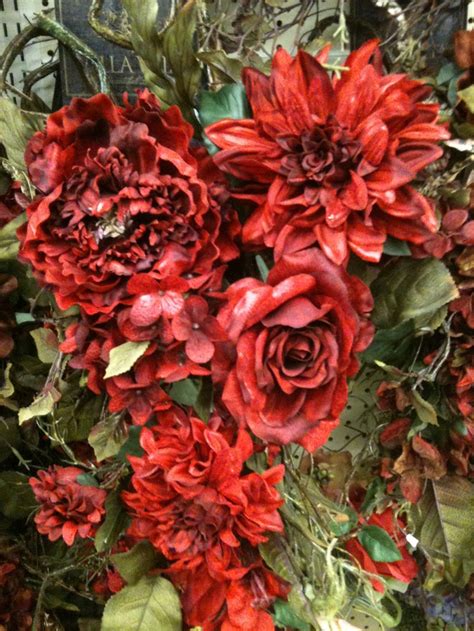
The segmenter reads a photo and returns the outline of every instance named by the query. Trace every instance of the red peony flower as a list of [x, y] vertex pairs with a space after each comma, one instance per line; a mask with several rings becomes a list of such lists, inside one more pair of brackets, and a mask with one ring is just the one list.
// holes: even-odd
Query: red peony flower
[[254, 118], [242, 120], [223, 119], [206, 128], [206, 135], [222, 150], [214, 156], [217, 166], [240, 179], [260, 183], [263, 193], [252, 197], [259, 205], [243, 228], [243, 242], [254, 248], [274, 247], [276, 260], [286, 252], [300, 250], [317, 242], [330, 259], [339, 264], [345, 262], [350, 250], [365, 260], [375, 262], [380, 259], [387, 235], [419, 244], [436, 229], [437, 223], [431, 204], [410, 185], [421, 170], [441, 156], [443, 152], [435, 143], [449, 137], [447, 130], [438, 124], [439, 104], [424, 102], [431, 92], [429, 87], [402, 74], [384, 75], [377, 40], [371, 40], [349, 55], [344, 65], [350, 69], [331, 78], [321, 64], [327, 57], [328, 50], [315, 57], [301, 50], [294, 59], [282, 48], [275, 53], [270, 78], [256, 69], [244, 69], [243, 80]]
[[[409, 553], [406, 546], [406, 541], [402, 531], [403, 523], [400, 519], [396, 520], [393, 509], [388, 507], [385, 511], [380, 514], [372, 514], [367, 523], [381, 528], [387, 532], [396, 543], [402, 557], [401, 561], [391, 562], [377, 562], [373, 561], [368, 553], [362, 545], [356, 538], [352, 538], [347, 542], [345, 547], [348, 551], [359, 563], [364, 570], [372, 574], [380, 575], [382, 577], [391, 578], [404, 583], [410, 583], [418, 574], [418, 566], [415, 560]], [[382, 592], [386, 591], [383, 584], [375, 579], [372, 579], [372, 584], [375, 590]]]
[[367, 319], [372, 307], [372, 300], [369, 290], [358, 278], [349, 276], [344, 269], [333, 264], [318, 249], [310, 249], [282, 257], [271, 271], [266, 284], [250, 277], [230, 285], [225, 295], [227, 302], [217, 316], [233, 345], [233, 349], [220, 351], [213, 367], [214, 378], [226, 378], [222, 399], [232, 416], [243, 426], [247, 426], [259, 437], [271, 443], [299, 442], [311, 451], [322, 445], [338, 422], [338, 417], [347, 402], [347, 378], [356, 374], [359, 364], [354, 353], [364, 350], [371, 341], [373, 328]]
[[259, 474], [242, 472], [244, 462], [253, 452], [252, 441], [246, 432], [241, 429], [236, 440], [231, 437], [232, 432], [220, 427], [223, 421], [215, 417], [207, 425], [197, 418], [187, 416], [180, 408], [175, 408], [160, 413], [159, 424], [142, 430], [140, 443], [145, 453], [140, 457], [129, 457], [133, 470], [132, 482], [133, 490], [122, 495], [132, 515], [132, 523], [129, 534], [138, 539], [148, 539], [171, 563], [171, 572], [190, 571], [204, 564], [213, 579], [240, 579], [247, 571], [238, 554], [244, 544], [255, 546], [267, 540], [267, 532], [282, 531], [283, 527], [277, 508], [283, 503], [274, 486], [283, 478], [283, 466], [278, 466]]
[[22, 231], [21, 257], [30, 263], [38, 280], [52, 288], [60, 307], [64, 309], [78, 303], [87, 314], [112, 313], [127, 297], [127, 281], [136, 273], [148, 273], [156, 280], [185, 275], [192, 287], [199, 287], [212, 275], [214, 266], [220, 261], [220, 251], [217, 245], [221, 220], [218, 203], [210, 196], [206, 183], [198, 175], [198, 163], [188, 150], [194, 131], [184, 120], [176, 105], [162, 112], [155, 97], [146, 90], [139, 94], [135, 105], [125, 102], [125, 107], [116, 106], [106, 95], [100, 94], [88, 99], [73, 99], [71, 104], [49, 116], [45, 131], [34, 134], [25, 153], [30, 176], [40, 194], [28, 209], [28, 223]]
[[104, 490], [90, 486], [83, 486], [77, 482], [77, 477], [84, 472], [77, 467], [66, 467], [54, 466], [46, 470], [38, 471], [38, 478], [32, 477], [29, 481], [37, 501], [40, 505], [40, 509], [35, 516], [35, 521], [38, 532], [48, 536], [49, 541], [56, 541], [62, 537], [66, 544], [72, 546], [76, 537], [85, 538], [93, 535], [105, 512], [104, 503], [107, 495]]

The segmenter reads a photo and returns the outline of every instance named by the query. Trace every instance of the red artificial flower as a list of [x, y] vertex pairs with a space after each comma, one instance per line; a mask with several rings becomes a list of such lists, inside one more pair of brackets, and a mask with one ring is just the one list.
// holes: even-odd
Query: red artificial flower
[[7, 273], [0, 273], [0, 359], [4, 359], [10, 354], [14, 347], [14, 341], [12, 336], [12, 332], [16, 325], [13, 303], [10, 303], [10, 295], [18, 289], [18, 281], [16, 277]]
[[182, 604], [185, 621], [190, 626], [199, 626], [205, 631], [236, 631], [263, 630], [274, 631], [274, 625], [268, 610], [276, 598], [286, 599], [291, 587], [288, 583], [276, 575], [266, 567], [257, 553], [253, 552], [248, 559], [250, 566], [245, 576], [237, 580], [215, 580], [204, 565], [191, 572], [186, 572], [172, 576], [182, 591]]
[[266, 283], [248, 277], [230, 286], [225, 295], [227, 302], [217, 316], [234, 347], [229, 350], [225, 344], [213, 364], [213, 377], [225, 381], [222, 399], [232, 416], [243, 426], [248, 426], [257, 436], [270, 443], [282, 444], [298, 442], [311, 451], [322, 445], [336, 425], [347, 400], [347, 378], [355, 375], [360, 366], [354, 354], [365, 349], [372, 339], [373, 327], [367, 320], [373, 304], [369, 289], [357, 278], [350, 275], [330, 261], [318, 249], [310, 249], [282, 257], [270, 272]]
[[2, 550], [0, 553], [0, 631], [30, 631], [32, 627], [35, 602], [36, 598], [32, 590], [25, 585], [25, 572], [21, 565], [21, 557], [15, 552]]
[[283, 503], [274, 486], [283, 478], [283, 465], [260, 473], [243, 474], [244, 461], [253, 453], [252, 441], [245, 431], [240, 430], [235, 441], [224, 426], [220, 432], [221, 420], [214, 417], [207, 425], [197, 418], [189, 417], [182, 409], [174, 408], [160, 413], [159, 424], [142, 430], [140, 443], [144, 451], [142, 456], [129, 458], [133, 471], [132, 481], [133, 491], [123, 493], [123, 498], [131, 513], [132, 522], [129, 534], [138, 539], [146, 539], [171, 562], [170, 572], [190, 571], [204, 564], [213, 579], [239, 580], [247, 571], [238, 555], [243, 544], [254, 546], [267, 541], [267, 532], [282, 532], [283, 526], [277, 509]]
[[83, 486], [77, 482], [77, 477], [84, 472], [77, 467], [66, 467], [54, 466], [38, 472], [38, 477], [32, 477], [29, 481], [37, 501], [40, 505], [40, 509], [35, 516], [35, 521], [38, 532], [48, 536], [49, 541], [56, 541], [62, 537], [66, 544], [72, 546], [76, 537], [85, 538], [93, 535], [105, 512], [104, 503], [107, 495], [104, 490], [91, 486]]
[[379, 439], [382, 446], [386, 448], [391, 449], [402, 445], [405, 440], [413, 422], [409, 417], [403, 417], [391, 421], [383, 430], [380, 434]]
[[[373, 513], [367, 521], [368, 525], [376, 526], [384, 530], [395, 542], [402, 557], [401, 560], [394, 562], [374, 562], [368, 553], [356, 537], [352, 538], [346, 543], [346, 549], [359, 563], [364, 570], [372, 574], [387, 578], [391, 578], [404, 583], [410, 583], [418, 574], [419, 569], [415, 560], [409, 553], [406, 546], [406, 541], [402, 531], [403, 523], [400, 519], [396, 520], [393, 509], [389, 507], [380, 514]], [[372, 579], [372, 584], [375, 590], [379, 592], [385, 592], [383, 584], [375, 579]]]
[[134, 296], [133, 303], [130, 313], [130, 320], [132, 324], [138, 327], [145, 327], [153, 325], [159, 320], [161, 316], [170, 319], [178, 313], [184, 305], [184, 294], [189, 288], [188, 283], [179, 277], [165, 279], [160, 282], [156, 281], [151, 275], [143, 274], [138, 274], [130, 280], [127, 287], [128, 293]]
[[0, 228], [2, 228], [8, 223], [19, 216], [27, 206], [29, 202], [28, 198], [21, 192], [21, 186], [19, 182], [11, 182], [7, 190], [3, 195], [0, 195]]
[[426, 479], [435, 480], [439, 480], [447, 474], [446, 458], [435, 445], [431, 444], [418, 435], [415, 435], [409, 443], [403, 439], [400, 432], [398, 444], [394, 439], [391, 448], [388, 444], [389, 449], [398, 446], [402, 446], [402, 453], [393, 463], [392, 467], [393, 472], [399, 476], [399, 480], [400, 490], [405, 498], [412, 503], [416, 503], [421, 499]]
[[111, 313], [128, 298], [127, 281], [136, 273], [147, 273], [157, 280], [185, 275], [191, 286], [198, 287], [208, 280], [221, 258], [217, 242], [221, 221], [218, 203], [210, 199], [207, 185], [198, 175], [198, 163], [188, 150], [194, 132], [175, 105], [162, 112], [156, 98], [146, 90], [138, 94], [135, 105], [116, 106], [106, 95], [100, 94], [88, 99], [73, 99], [71, 103], [49, 116], [45, 131], [36, 133], [28, 145], [26, 159], [31, 179], [40, 193], [27, 210], [28, 222], [22, 231], [21, 258], [31, 264], [38, 280], [52, 288], [59, 305], [63, 310], [77, 303], [88, 314]]
[[202, 297], [196, 296], [191, 296], [186, 301], [183, 308], [175, 315], [172, 321], [172, 329], [175, 339], [186, 342], [185, 347], [186, 355], [193, 361], [197, 363], [205, 363], [211, 360], [214, 354], [215, 347], [214, 342], [224, 341], [226, 337], [225, 333], [215, 317], [209, 315], [209, 307], [206, 301]]
[[432, 256], [441, 259], [444, 257], [457, 246], [463, 246], [474, 245], [474, 216], [471, 209], [455, 208], [453, 209], [448, 209], [443, 215], [441, 222], [440, 230], [428, 238], [425, 242], [420, 245], [412, 247], [412, 254], [417, 258], [421, 258], [427, 256]]
[[276, 260], [286, 252], [301, 250], [317, 242], [330, 259], [339, 264], [346, 262], [350, 250], [366, 261], [379, 261], [387, 235], [419, 244], [438, 226], [431, 204], [410, 185], [420, 171], [443, 154], [436, 142], [450, 137], [446, 128], [438, 124], [439, 104], [425, 102], [432, 89], [404, 74], [383, 74], [378, 40], [371, 40], [349, 55], [344, 65], [349, 69], [338, 76], [330, 77], [322, 65], [328, 55], [328, 50], [315, 57], [301, 50], [294, 59], [282, 48], [274, 56], [270, 78], [256, 69], [246, 68], [243, 73], [243, 80], [254, 118], [241, 120], [226, 119], [218, 121], [206, 129], [207, 136], [221, 149], [213, 158], [221, 169], [240, 179], [261, 184], [262, 193], [248, 196], [259, 204], [244, 226], [243, 242], [252, 248], [273, 247]]
[[109, 410], [114, 413], [127, 409], [135, 425], [143, 425], [148, 421], [154, 411], [165, 409], [171, 406], [171, 400], [161, 387], [156, 377], [156, 360], [152, 357], [146, 356], [137, 361], [132, 370], [126, 373], [110, 378], [105, 381], [107, 392], [110, 398], [109, 405]]

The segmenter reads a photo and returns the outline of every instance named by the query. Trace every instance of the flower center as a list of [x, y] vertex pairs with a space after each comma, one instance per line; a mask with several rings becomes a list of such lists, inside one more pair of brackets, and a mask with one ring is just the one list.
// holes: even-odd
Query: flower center
[[355, 170], [362, 156], [360, 143], [352, 138], [349, 132], [338, 124], [334, 117], [330, 117], [325, 126], [316, 126], [312, 129], [304, 131], [300, 136], [282, 136], [277, 139], [280, 146], [287, 152], [281, 162], [280, 173], [285, 176], [289, 183], [295, 185], [317, 185], [335, 187], [341, 186], [350, 179], [350, 171]]

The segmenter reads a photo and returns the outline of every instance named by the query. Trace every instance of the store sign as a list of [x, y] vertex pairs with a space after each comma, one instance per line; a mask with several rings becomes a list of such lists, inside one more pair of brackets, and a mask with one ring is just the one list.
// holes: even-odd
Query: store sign
[[[93, 30], [88, 21], [88, 13], [90, 4], [89, 0], [56, 0], [57, 19], [77, 36], [99, 55], [105, 67], [114, 92], [119, 95], [125, 91], [130, 92], [144, 85], [138, 61], [133, 51], [115, 45], [103, 39]], [[75, 96], [90, 96], [91, 90], [83, 71], [69, 52], [63, 48], [60, 52], [61, 62], [61, 76], [63, 97], [65, 101]], [[117, 24], [123, 9], [121, 0], [104, 0], [101, 16], [113, 18]], [[159, 0], [159, 20], [164, 23], [169, 12], [172, 0]]]

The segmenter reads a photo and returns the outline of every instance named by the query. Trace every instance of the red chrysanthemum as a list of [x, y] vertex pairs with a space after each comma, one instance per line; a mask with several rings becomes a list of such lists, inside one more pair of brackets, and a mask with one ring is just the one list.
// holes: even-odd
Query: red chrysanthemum
[[[22, 233], [21, 258], [30, 262], [39, 281], [51, 287], [61, 309], [78, 303], [87, 314], [112, 313], [127, 297], [127, 281], [135, 274], [146, 271], [156, 280], [185, 275], [191, 286], [198, 287], [207, 281], [217, 263], [235, 256], [220, 233], [221, 219], [218, 202], [211, 196], [206, 183], [198, 174], [199, 164], [188, 150], [194, 132], [175, 105], [163, 112], [155, 97], [143, 90], [134, 106], [125, 101], [125, 107], [116, 106], [106, 95], [100, 94], [88, 99], [75, 99], [67, 106], [49, 116], [45, 131], [34, 135], [25, 154], [31, 180], [41, 193], [28, 208], [28, 222]], [[225, 251], [222, 257], [217, 243], [218, 239]]]
[[[392, 508], [388, 508], [380, 514], [373, 513], [367, 521], [368, 524], [379, 527], [389, 534], [395, 542], [402, 557], [401, 560], [394, 562], [374, 562], [362, 544], [355, 538], [351, 538], [346, 544], [346, 548], [351, 555], [357, 560], [365, 571], [387, 578], [391, 578], [404, 583], [410, 583], [418, 574], [419, 569], [415, 560], [409, 553], [406, 546], [406, 541], [402, 531], [403, 523], [400, 519], [396, 519]], [[372, 579], [373, 588], [380, 592], [384, 592], [384, 587], [380, 581]]]
[[435, 143], [449, 137], [447, 130], [438, 124], [439, 104], [424, 102], [431, 92], [429, 87], [402, 74], [383, 74], [378, 42], [372, 39], [350, 55], [344, 64], [349, 69], [331, 78], [321, 64], [326, 60], [328, 50], [315, 57], [301, 50], [294, 59], [282, 48], [275, 53], [270, 78], [256, 69], [244, 69], [243, 80], [253, 113], [253, 119], [219, 121], [207, 128], [206, 134], [221, 150], [214, 158], [220, 168], [236, 177], [262, 185], [263, 194], [253, 196], [259, 205], [243, 228], [244, 243], [254, 248], [273, 247], [277, 259], [285, 252], [299, 250], [317, 242], [329, 258], [340, 265], [345, 261], [350, 250], [365, 260], [374, 262], [380, 259], [387, 235], [420, 244], [438, 225], [431, 204], [410, 185], [421, 170], [441, 156], [442, 151]]
[[227, 300], [217, 317], [228, 335], [232, 345], [224, 344], [213, 363], [213, 376], [218, 381], [225, 381], [222, 399], [233, 417], [243, 426], [247, 426], [259, 437], [271, 443], [301, 442], [310, 452], [322, 445], [336, 425], [347, 400], [347, 378], [354, 375], [360, 366], [354, 353], [364, 350], [372, 339], [373, 327], [367, 320], [373, 303], [370, 291], [359, 279], [348, 275], [344, 269], [329, 261], [321, 251], [314, 248], [285, 256], [272, 268], [266, 284], [251, 277], [243, 279], [230, 286], [224, 296]]
[[252, 440], [242, 429], [234, 441], [231, 432], [222, 427], [222, 421], [215, 417], [207, 425], [197, 418], [189, 417], [182, 409], [174, 408], [159, 414], [159, 424], [142, 430], [140, 442], [144, 452], [143, 456], [129, 458], [133, 471], [132, 482], [133, 490], [122, 495], [132, 515], [132, 523], [129, 534], [138, 539], [148, 539], [171, 563], [170, 572], [191, 571], [204, 564], [213, 579], [239, 580], [248, 570], [241, 559], [241, 548], [246, 545], [255, 546], [267, 540], [267, 532], [282, 531], [283, 525], [277, 509], [283, 503], [274, 486], [282, 479], [283, 467], [279, 466], [261, 473], [243, 473], [244, 462], [253, 452]]
[[250, 568], [244, 577], [238, 580], [217, 580], [211, 577], [205, 566], [201, 566], [196, 571], [184, 573], [173, 577], [182, 590], [182, 603], [185, 620], [189, 626], [199, 626], [205, 631], [274, 631], [275, 627], [268, 610], [276, 598], [286, 598], [292, 587], [267, 568], [256, 553], [249, 557]]
[[50, 541], [55, 541], [61, 538], [71, 547], [77, 537], [86, 538], [93, 535], [105, 512], [104, 503], [107, 495], [104, 490], [91, 486], [83, 486], [77, 482], [77, 478], [84, 471], [75, 467], [66, 467], [54, 466], [46, 470], [38, 471], [38, 477], [32, 477], [29, 481], [40, 508], [35, 517], [36, 528], [40, 534], [47, 535]]

